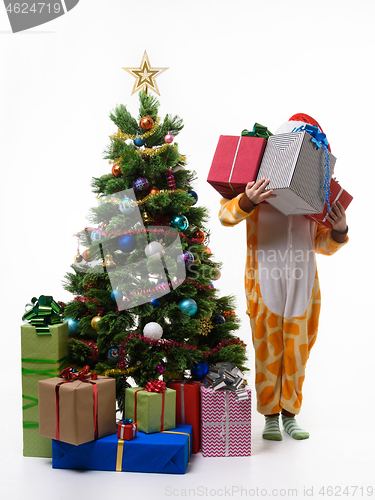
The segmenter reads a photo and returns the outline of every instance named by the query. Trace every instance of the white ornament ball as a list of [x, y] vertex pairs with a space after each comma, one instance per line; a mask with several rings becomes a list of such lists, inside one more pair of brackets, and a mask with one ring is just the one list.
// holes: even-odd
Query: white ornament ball
[[159, 340], [162, 336], [163, 334], [163, 330], [161, 326], [157, 323], [155, 322], [151, 322], [147, 324], [146, 324], [143, 330], [143, 332], [144, 336], [155, 340]]
[[161, 258], [161, 257], [164, 253], [164, 249], [161, 243], [154, 241], [153, 241], [146, 246], [145, 250], [145, 254], [147, 258]]

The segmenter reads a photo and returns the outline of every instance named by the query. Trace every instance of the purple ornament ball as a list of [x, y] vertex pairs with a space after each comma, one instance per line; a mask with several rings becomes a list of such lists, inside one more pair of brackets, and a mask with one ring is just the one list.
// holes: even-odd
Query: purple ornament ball
[[149, 183], [147, 179], [145, 178], [137, 178], [133, 183], [133, 187], [134, 191], [139, 192], [146, 191], [149, 187]]

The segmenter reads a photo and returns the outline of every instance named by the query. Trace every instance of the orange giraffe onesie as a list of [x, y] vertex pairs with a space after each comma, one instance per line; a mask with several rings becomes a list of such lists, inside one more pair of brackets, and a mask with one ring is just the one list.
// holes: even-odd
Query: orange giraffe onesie
[[245, 276], [245, 288], [247, 304], [247, 313], [250, 317], [253, 344], [255, 349], [257, 408], [260, 414], [266, 415], [278, 413], [283, 409], [293, 414], [299, 414], [302, 402], [302, 388], [305, 377], [305, 368], [310, 351], [316, 340], [321, 300], [315, 253], [331, 255], [349, 241], [347, 237], [343, 243], [339, 243], [332, 238], [331, 230], [308, 219], [301, 215], [286, 216], [264, 201], [250, 212], [246, 212], [240, 208], [239, 200], [247, 194], [243, 193], [230, 200], [222, 198], [219, 219], [224, 226], [233, 226], [246, 219], [247, 249]]

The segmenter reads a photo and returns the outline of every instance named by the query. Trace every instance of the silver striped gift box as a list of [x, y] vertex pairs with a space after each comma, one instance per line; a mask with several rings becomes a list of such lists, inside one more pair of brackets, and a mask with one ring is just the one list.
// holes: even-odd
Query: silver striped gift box
[[[312, 136], [305, 131], [272, 135], [268, 140], [259, 170], [257, 180], [263, 177], [271, 180], [266, 190], [273, 189], [277, 198], [269, 198], [267, 202], [286, 215], [305, 215], [323, 212], [325, 200], [325, 193], [324, 186], [326, 173], [325, 166], [325, 152], [324, 147], [317, 148], [316, 144], [311, 140]], [[329, 183], [337, 159], [329, 152]]]

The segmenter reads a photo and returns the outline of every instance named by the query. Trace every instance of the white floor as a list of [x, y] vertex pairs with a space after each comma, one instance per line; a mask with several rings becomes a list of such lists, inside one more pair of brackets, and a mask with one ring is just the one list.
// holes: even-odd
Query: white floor
[[[364, 422], [356, 429], [354, 416], [331, 414], [322, 415], [315, 411], [305, 411], [298, 420], [310, 433], [310, 439], [298, 442], [285, 434], [282, 442], [269, 442], [262, 439], [263, 418], [254, 411], [253, 422], [252, 456], [231, 458], [203, 458], [201, 454], [193, 455], [185, 475], [148, 474], [62, 470], [52, 469], [50, 459], [26, 458], [22, 457], [21, 418], [18, 397], [12, 396], [2, 398], [0, 438], [1, 445], [0, 454], [1, 488], [2, 498], [9, 500], [56, 500], [125, 498], [131, 500], [147, 498], [154, 500], [169, 498], [211, 498], [215, 497], [232, 498], [264, 497], [285, 498], [323, 498], [328, 495], [343, 498], [357, 498], [370, 497], [375, 485], [373, 435]], [[13, 415], [20, 415], [16, 420]]]

